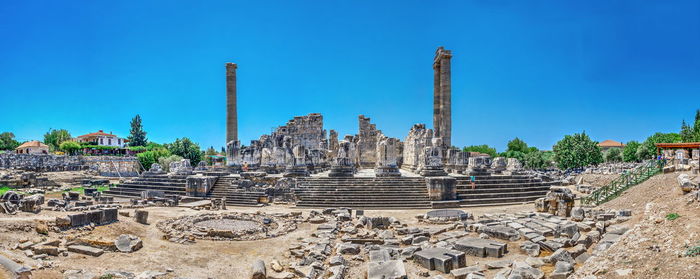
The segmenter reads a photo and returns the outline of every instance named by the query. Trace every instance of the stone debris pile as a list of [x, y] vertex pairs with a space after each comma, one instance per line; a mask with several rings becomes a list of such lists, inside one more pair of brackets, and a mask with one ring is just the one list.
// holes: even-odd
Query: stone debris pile
[[14, 214], [19, 211], [26, 212], [40, 213], [41, 207], [44, 203], [44, 195], [40, 194], [37, 194], [26, 197], [24, 195], [17, 193], [13, 191], [6, 191], [0, 198], [0, 213], [10, 214]]
[[546, 195], [544, 198], [538, 198], [535, 202], [536, 212], [546, 212], [562, 217], [566, 217], [570, 216], [571, 209], [573, 208], [576, 196], [576, 195], [572, 193], [570, 189], [561, 187], [553, 187]]

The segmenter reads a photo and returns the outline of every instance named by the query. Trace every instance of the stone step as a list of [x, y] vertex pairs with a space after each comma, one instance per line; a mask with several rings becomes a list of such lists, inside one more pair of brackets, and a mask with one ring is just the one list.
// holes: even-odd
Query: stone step
[[508, 188], [481, 188], [477, 187], [474, 189], [469, 188], [463, 189], [457, 189], [457, 194], [468, 194], [491, 193], [498, 193], [519, 192], [528, 191], [541, 190], [545, 191], [549, 190], [552, 186], [526, 186], [528, 187]]
[[515, 192], [489, 193], [473, 194], [457, 194], [458, 199], [478, 199], [485, 198], [506, 197], [512, 197], [529, 196], [533, 196], [538, 195], [543, 198], [549, 190], [545, 190], [543, 191], [537, 191]]
[[472, 206], [476, 205], [500, 203], [518, 203], [534, 201], [536, 199], [542, 197], [542, 195], [536, 195], [534, 196], [530, 196], [508, 197], [482, 198], [470, 199], [460, 199], [460, 206], [465, 205], [472, 205]]
[[145, 185], [137, 185], [125, 184], [121, 184], [117, 186], [117, 187], [125, 189], [130, 189], [151, 190], [173, 190], [177, 191], [182, 190], [180, 191], [185, 191], [186, 188], [184, 186], [180, 187], [174, 186], [165, 186]]
[[336, 207], [346, 207], [356, 209], [385, 209], [389, 208], [402, 209], [425, 209], [432, 208], [430, 202], [420, 203], [385, 203], [377, 204], [364, 202], [356, 203], [301, 203], [297, 202], [296, 207], [313, 207], [317, 208]]

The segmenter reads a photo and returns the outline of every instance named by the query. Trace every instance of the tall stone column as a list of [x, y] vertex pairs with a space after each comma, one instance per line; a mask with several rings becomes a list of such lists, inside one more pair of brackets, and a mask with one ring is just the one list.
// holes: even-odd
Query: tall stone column
[[238, 140], [237, 121], [237, 105], [236, 82], [236, 74], [237, 64], [233, 63], [226, 63], [226, 98], [227, 96], [226, 105], [226, 121], [227, 119], [226, 128], [226, 143]]
[[435, 137], [441, 138], [445, 147], [451, 147], [451, 65], [450, 60], [452, 56], [450, 50], [445, 50], [444, 47], [439, 47], [436, 51], [433, 65], [434, 73], [434, 106], [433, 127]]
[[436, 136], [441, 134], [441, 120], [442, 114], [441, 109], [442, 105], [441, 96], [441, 76], [440, 61], [436, 60], [433, 65], [434, 73], [434, 94], [433, 129]]
[[440, 76], [441, 106], [440, 110], [441, 114], [440, 129], [440, 136], [442, 139], [443, 143], [447, 148], [451, 147], [451, 51], [446, 51], [447, 53], [441, 58]]

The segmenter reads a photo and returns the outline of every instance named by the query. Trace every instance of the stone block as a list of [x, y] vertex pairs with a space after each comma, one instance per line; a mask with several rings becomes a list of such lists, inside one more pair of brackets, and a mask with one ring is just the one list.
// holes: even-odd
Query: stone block
[[136, 222], [143, 224], [148, 225], [148, 211], [142, 210], [135, 210], [135, 218]]
[[77, 227], [85, 225], [89, 223], [88, 218], [86, 213], [79, 213], [77, 214], [67, 215], [70, 220], [70, 227]]
[[72, 245], [67, 247], [68, 251], [70, 252], [82, 254], [97, 257], [103, 254], [104, 252], [102, 249], [94, 247], [82, 245]]
[[462, 251], [469, 255], [480, 257], [502, 257], [507, 251], [507, 244], [498, 241], [476, 238], [465, 238], [460, 240], [455, 243], [455, 249]]
[[505, 240], [516, 241], [520, 239], [520, 235], [516, 229], [507, 226], [499, 225], [493, 226], [483, 226], [479, 228], [479, 233], [484, 233], [492, 237], [501, 239]]
[[460, 268], [466, 266], [466, 260], [465, 253], [459, 251], [443, 248], [436, 247], [427, 249], [414, 253], [413, 258], [416, 263], [430, 270], [438, 270], [445, 273], [449, 273], [453, 269]]
[[371, 262], [383, 262], [391, 260], [391, 256], [388, 250], [386, 249], [381, 249], [377, 250], [374, 250], [370, 251], [369, 256]]
[[399, 260], [390, 260], [392, 261], [380, 262], [370, 262], [368, 265], [367, 279], [408, 279], [407, 275], [403, 261]]

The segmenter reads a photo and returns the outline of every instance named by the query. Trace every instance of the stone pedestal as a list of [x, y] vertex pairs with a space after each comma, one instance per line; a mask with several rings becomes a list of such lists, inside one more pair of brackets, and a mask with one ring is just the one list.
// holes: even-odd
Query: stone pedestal
[[353, 177], [354, 175], [354, 171], [355, 171], [353, 166], [335, 165], [331, 167], [329, 177]]
[[429, 200], [436, 201], [457, 200], [457, 194], [456, 187], [457, 183], [456, 178], [447, 176], [440, 177], [429, 177], [425, 179], [428, 192]]
[[186, 192], [188, 196], [197, 197], [205, 197], [213, 187], [218, 177], [213, 176], [193, 175], [186, 178]]
[[399, 177], [402, 175], [401, 174], [398, 167], [396, 166], [379, 166], [375, 168], [375, 176], [378, 177]]
[[297, 165], [293, 166], [289, 166], [285, 169], [285, 173], [282, 175], [285, 177], [306, 177], [310, 176], [307, 166], [303, 165]]
[[428, 177], [441, 176], [446, 176], [447, 172], [441, 167], [443, 166], [427, 166], [420, 170], [419, 174], [422, 176]]

